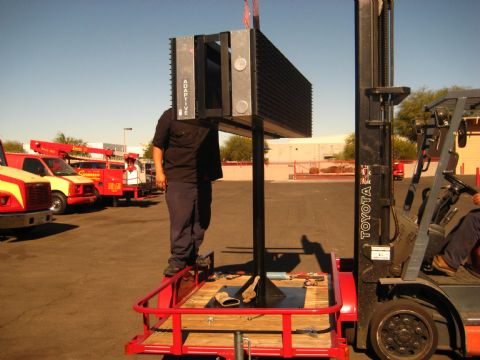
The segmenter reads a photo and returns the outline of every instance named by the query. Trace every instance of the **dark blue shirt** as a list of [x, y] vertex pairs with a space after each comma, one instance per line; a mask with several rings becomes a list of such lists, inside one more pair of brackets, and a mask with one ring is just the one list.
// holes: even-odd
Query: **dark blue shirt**
[[222, 173], [219, 147], [218, 134], [218, 130], [195, 125], [179, 120], [173, 120], [172, 115], [172, 110], [170, 109], [163, 113], [158, 121], [153, 141], [153, 145], [164, 150], [164, 170], [168, 181], [177, 182], [190, 182], [213, 181], [222, 177]]

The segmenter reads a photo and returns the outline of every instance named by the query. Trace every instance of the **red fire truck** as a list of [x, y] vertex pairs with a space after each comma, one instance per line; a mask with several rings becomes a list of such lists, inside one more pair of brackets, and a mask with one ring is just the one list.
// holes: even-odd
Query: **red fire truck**
[[[133, 199], [141, 199], [151, 192], [152, 188], [145, 178], [145, 170], [142, 164], [138, 162], [139, 155], [135, 153], [130, 153], [118, 151], [110, 149], [96, 148], [79, 145], [48, 142], [36, 140], [31, 140], [30, 145], [31, 149], [41, 154], [55, 155], [63, 158], [67, 160], [77, 173], [94, 181], [95, 187], [95, 193], [98, 199], [105, 198], [111, 199], [114, 206], [118, 204], [119, 199], [124, 198], [128, 200]], [[103, 155], [103, 158], [97, 159], [86, 157], [92, 154], [98, 154]], [[81, 156], [74, 155], [79, 152]], [[123, 160], [115, 160], [119, 158]]]

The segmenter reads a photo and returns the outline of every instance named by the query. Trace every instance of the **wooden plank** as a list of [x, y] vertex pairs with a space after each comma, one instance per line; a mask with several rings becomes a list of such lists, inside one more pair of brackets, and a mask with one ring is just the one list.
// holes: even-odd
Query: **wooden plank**
[[[237, 330], [246, 331], [282, 331], [282, 319], [281, 315], [218, 315], [196, 314], [187, 314], [182, 316], [182, 329], [187, 330], [225, 331], [233, 331]], [[316, 331], [327, 331], [330, 327], [329, 315], [292, 315], [292, 330], [303, 329], [313, 329]], [[172, 326], [171, 319], [168, 319], [161, 325], [160, 330], [171, 330]]]
[[[182, 330], [184, 337], [184, 345], [191, 346], [233, 346], [233, 332], [239, 330], [252, 341], [252, 346], [259, 347], [282, 347], [282, 315], [243, 315], [229, 314], [224, 315], [202, 314], [184, 314], [182, 318]], [[312, 334], [297, 333], [292, 335], [292, 343], [294, 347], [329, 347], [331, 344], [329, 315], [292, 315], [292, 332], [307, 331], [312, 330]], [[223, 278], [207, 283], [189, 298], [181, 307], [185, 308], [204, 308], [223, 286], [241, 286], [247, 282], [250, 276], [242, 276], [231, 280]], [[313, 287], [307, 287], [305, 298], [304, 308], [320, 308], [329, 306], [328, 287], [328, 280], [326, 276], [326, 280]], [[144, 344], [159, 344], [172, 345], [172, 322], [170, 317], [149, 337], [145, 340]], [[289, 280], [277, 280], [273, 281], [277, 287], [303, 287], [305, 279], [293, 279]]]
[[[233, 346], [234, 332], [193, 332], [187, 331], [185, 334], [184, 346], [217, 346], [221, 347], [228, 346]], [[292, 346], [300, 348], [327, 348], [331, 346], [330, 333], [312, 335], [306, 334], [292, 334]], [[270, 333], [252, 333], [244, 332], [243, 336], [251, 340], [251, 346], [265, 348], [267, 347], [282, 348], [282, 334], [278, 333], [274, 334]], [[172, 332], [156, 332], [143, 342], [146, 345], [160, 344], [167, 345], [172, 345]]]

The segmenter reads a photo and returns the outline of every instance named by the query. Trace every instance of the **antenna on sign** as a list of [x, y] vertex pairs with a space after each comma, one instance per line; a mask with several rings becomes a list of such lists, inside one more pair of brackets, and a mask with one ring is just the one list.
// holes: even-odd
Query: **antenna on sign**
[[243, 21], [245, 28], [246, 29], [250, 29], [250, 13], [249, 2], [248, 0], [244, 0], [244, 6], [243, 17]]
[[[260, 28], [259, 6], [258, 1], [260, 0], [252, 0], [253, 12], [253, 28], [259, 30]], [[249, 0], [244, 0], [243, 22], [246, 29], [250, 29], [250, 17], [251, 15], [250, 11]]]

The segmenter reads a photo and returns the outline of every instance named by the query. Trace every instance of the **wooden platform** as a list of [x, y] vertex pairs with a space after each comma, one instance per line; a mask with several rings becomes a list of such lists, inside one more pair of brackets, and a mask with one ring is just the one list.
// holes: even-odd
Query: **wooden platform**
[[[233, 346], [233, 332], [238, 330], [250, 339], [252, 347], [269, 347], [282, 348], [282, 315], [219, 315], [197, 314], [184, 314], [182, 318], [182, 331], [185, 346]], [[325, 315], [292, 315], [292, 346], [300, 348], [325, 348], [331, 346], [331, 326], [329, 314]], [[225, 286], [241, 286], [249, 279], [248, 275], [237, 278], [230, 280], [222, 278], [212, 282], [208, 282], [194, 294], [183, 304], [182, 308], [205, 308], [217, 292]], [[325, 274], [325, 280], [321, 281], [318, 286], [306, 288], [304, 308], [324, 308], [329, 306], [328, 290], [329, 286], [328, 276]], [[154, 333], [144, 341], [144, 345], [172, 345], [172, 323], [170, 317], [155, 329]], [[274, 284], [280, 288], [302, 288], [304, 283], [304, 279], [293, 279], [291, 280], [273, 280]]]

